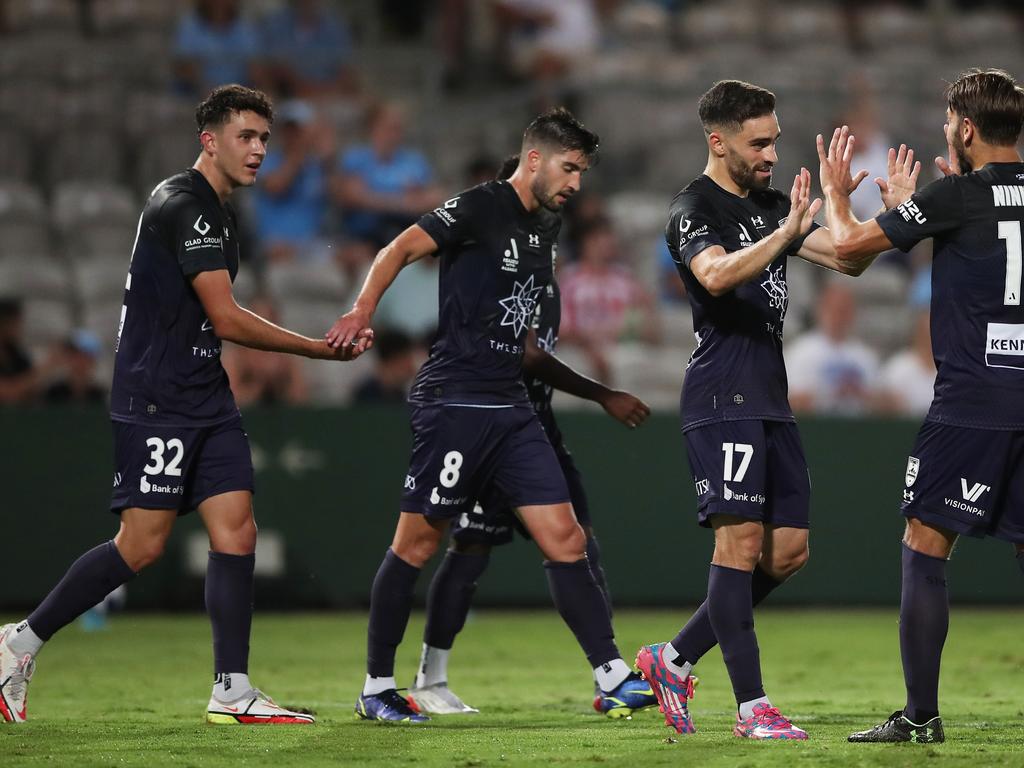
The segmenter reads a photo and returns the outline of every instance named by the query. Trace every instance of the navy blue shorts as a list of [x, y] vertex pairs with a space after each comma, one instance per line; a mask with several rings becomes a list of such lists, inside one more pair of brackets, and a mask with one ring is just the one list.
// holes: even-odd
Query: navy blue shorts
[[687, 431], [684, 435], [698, 499], [698, 522], [705, 527], [710, 527], [710, 517], [717, 513], [755, 520], [778, 527], [809, 528], [810, 482], [807, 464], [798, 430], [794, 423], [756, 420], [743, 420], [714, 423]]
[[902, 505], [903, 515], [961, 534], [977, 537], [990, 536], [1016, 543], [1024, 543], [1024, 431], [1007, 431], [976, 429], [925, 422], [919, 433], [907, 465]]
[[[477, 543], [490, 546], [497, 546], [510, 543], [517, 531], [525, 540], [532, 538], [513, 510], [496, 489], [490, 487], [484, 491], [482, 497], [470, 512], [464, 512], [452, 527], [452, 537], [460, 543]], [[555, 451], [569, 490], [570, 497], [577, 520], [585, 527], [591, 524], [588, 502], [581, 476], [572, 456], [562, 442], [558, 444]]]
[[532, 408], [528, 406], [500, 407], [479, 407], [448, 405], [411, 405], [411, 424], [413, 435], [412, 455], [401, 501], [401, 510], [449, 520], [471, 511], [486, 489], [492, 488], [513, 507], [567, 503], [571, 498], [556, 455]]
[[228, 421], [212, 426], [195, 428], [159, 426], [113, 421], [115, 469], [111, 511], [119, 514], [124, 508], [175, 509], [181, 515], [191, 511], [207, 498], [230, 491], [254, 490], [254, 475], [249, 442], [239, 416]]

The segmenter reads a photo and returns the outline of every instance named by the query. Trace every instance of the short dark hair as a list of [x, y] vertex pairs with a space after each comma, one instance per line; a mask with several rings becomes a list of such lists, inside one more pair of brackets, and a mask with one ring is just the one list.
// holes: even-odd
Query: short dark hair
[[976, 127], [982, 140], [991, 144], [1000, 146], [1015, 145], [1024, 125], [1024, 91], [1010, 74], [1000, 69], [971, 69], [961, 74], [947, 89], [946, 93], [949, 109], [961, 117], [969, 118]]
[[773, 92], [740, 80], [720, 80], [702, 95], [698, 103], [698, 111], [700, 119], [706, 133], [710, 134], [712, 130], [722, 128], [739, 129], [746, 120], [770, 114], [775, 110], [776, 98]]
[[508, 156], [504, 159], [495, 176], [496, 180], [507, 180], [512, 176], [519, 164], [520, 160], [520, 154], [516, 153]]
[[245, 111], [251, 111], [265, 118], [272, 124], [274, 119], [272, 103], [269, 97], [261, 91], [235, 84], [216, 87], [197, 107], [195, 113], [197, 128], [199, 132], [220, 126], [228, 122], [233, 114]]
[[599, 147], [599, 135], [586, 128], [566, 107], [556, 107], [545, 112], [534, 119], [525, 130], [523, 137], [523, 147], [534, 146], [538, 144], [554, 146], [563, 151], [579, 151], [592, 163], [596, 161]]

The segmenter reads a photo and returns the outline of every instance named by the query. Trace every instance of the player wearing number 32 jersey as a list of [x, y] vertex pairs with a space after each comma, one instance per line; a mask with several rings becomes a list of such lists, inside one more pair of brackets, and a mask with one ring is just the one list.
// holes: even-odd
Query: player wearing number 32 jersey
[[25, 721], [27, 689], [40, 648], [52, 635], [159, 557], [177, 516], [197, 509], [211, 537], [205, 596], [213, 630], [215, 682], [207, 711], [208, 722], [230, 724], [312, 724], [313, 716], [280, 708], [248, 681], [248, 657], [252, 610], [256, 529], [252, 510], [253, 470], [249, 446], [220, 358], [222, 339], [261, 349], [327, 359], [349, 359], [370, 346], [367, 334], [342, 351], [278, 327], [236, 305], [230, 288], [239, 268], [239, 240], [233, 211], [227, 201], [234, 188], [252, 185], [265, 154], [273, 117], [272, 106], [263, 93], [238, 86], [225, 86], [213, 92], [195, 111], [202, 152], [193, 167], [164, 181], [154, 190], [140, 218], [118, 329], [111, 407], [114, 435], [115, 465], [111, 510], [121, 518], [118, 536], [84, 554], [27, 620], [0, 628], [0, 713], [7, 722]]
[[1024, 90], [1002, 70], [971, 70], [948, 87], [946, 136], [950, 157], [935, 160], [946, 176], [927, 186], [897, 208], [863, 224], [855, 220], [843, 190], [826, 189], [828, 219], [836, 237], [837, 248], [851, 256], [880, 247], [909, 249], [923, 239], [933, 238], [931, 333], [937, 371], [933, 401], [906, 467], [901, 509], [908, 522], [903, 542], [900, 640], [907, 695], [906, 706], [880, 725], [849, 737], [856, 742], [900, 741], [937, 742], [944, 739], [938, 704], [939, 664], [949, 622], [945, 566], [958, 535], [991, 536], [1013, 543], [1024, 570], [1024, 306], [1022, 302], [1022, 231], [1024, 227], [1024, 164], [1016, 146], [1024, 123]]

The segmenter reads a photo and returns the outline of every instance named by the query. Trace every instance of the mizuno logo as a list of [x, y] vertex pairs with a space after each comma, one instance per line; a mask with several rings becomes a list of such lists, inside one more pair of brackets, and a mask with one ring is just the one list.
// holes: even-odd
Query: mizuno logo
[[974, 503], [978, 501], [982, 494], [990, 490], [990, 486], [984, 485], [980, 483], [974, 483], [972, 487], [968, 490], [967, 479], [961, 478], [962, 495], [964, 500], [970, 502]]
[[209, 231], [211, 227], [209, 223], [203, 222], [201, 214], [197, 219], [193, 226], [194, 229], [201, 235], [206, 235]]

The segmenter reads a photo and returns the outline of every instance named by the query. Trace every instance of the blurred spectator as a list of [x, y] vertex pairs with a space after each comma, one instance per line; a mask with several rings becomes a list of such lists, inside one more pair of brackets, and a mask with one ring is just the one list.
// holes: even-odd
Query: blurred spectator
[[660, 324], [652, 297], [624, 266], [618, 263], [620, 246], [610, 220], [596, 218], [581, 230], [579, 238], [579, 260], [563, 269], [559, 277], [562, 305], [561, 342], [580, 346], [590, 360], [599, 379], [611, 381], [608, 352], [617, 342], [632, 338], [655, 344], [660, 340]]
[[353, 146], [342, 153], [338, 176], [334, 183], [335, 198], [345, 211], [344, 223], [347, 234], [354, 240], [366, 243], [375, 251], [382, 247], [425, 212], [443, 201], [442, 193], [434, 185], [433, 173], [426, 159], [420, 152], [405, 145], [405, 114], [396, 104], [380, 104], [373, 109], [369, 117], [369, 144]]
[[327, 181], [334, 152], [333, 131], [317, 121], [313, 108], [306, 102], [290, 101], [280, 105], [274, 139], [261, 167], [261, 181], [252, 192], [255, 231], [267, 260], [273, 262], [293, 260], [326, 261], [330, 253], [324, 235], [328, 204]]
[[876, 216], [883, 206], [878, 186], [873, 181], [877, 178], [888, 179], [888, 150], [892, 145], [881, 124], [878, 104], [869, 82], [863, 75], [852, 77], [851, 91], [853, 95], [849, 105], [838, 125], [846, 124], [856, 138], [854, 155], [851, 160], [851, 167], [855, 173], [864, 170], [868, 171], [867, 177], [850, 196], [852, 210], [859, 220], [865, 221]]
[[356, 386], [353, 395], [354, 401], [358, 403], [391, 403], [400, 404], [405, 402], [409, 387], [417, 372], [418, 364], [416, 345], [409, 336], [399, 331], [386, 330], [376, 335], [373, 349], [376, 356], [373, 374]]
[[201, 96], [217, 85], [229, 83], [251, 84], [253, 78], [251, 69], [254, 59], [260, 52], [260, 42], [257, 27], [246, 19], [241, 12], [239, 0], [195, 0], [195, 9], [182, 17], [178, 25], [174, 45], [175, 71], [180, 89], [191, 96]]
[[[466, 186], [470, 187], [499, 178], [503, 163], [490, 154], [484, 153], [479, 153], [472, 156], [467, 163], [465, 168]], [[517, 165], [519, 156], [515, 156]]]
[[855, 299], [851, 290], [837, 281], [826, 283], [819, 297], [817, 309], [817, 328], [803, 334], [790, 344], [785, 354], [791, 406], [797, 411], [850, 415], [868, 413], [877, 404], [879, 365], [877, 354], [860, 341], [851, 338], [856, 312]]
[[354, 94], [359, 87], [353, 64], [353, 46], [350, 31], [345, 21], [332, 9], [325, 6], [324, 0], [288, 0], [286, 6], [266, 17], [262, 25], [263, 54], [266, 58], [263, 63], [261, 75], [270, 90], [286, 97], [315, 98]]
[[40, 366], [34, 365], [23, 340], [24, 327], [23, 310], [21, 301], [13, 298], [0, 298], [0, 404], [15, 404], [31, 402], [35, 399], [47, 377], [62, 364], [60, 349], [53, 349]]
[[886, 410], [903, 415], [913, 415], [918, 416], [926, 414], [933, 399], [936, 370], [932, 352], [930, 332], [930, 314], [926, 309], [916, 314], [910, 347], [895, 354], [882, 368], [881, 380], [884, 393]]
[[94, 333], [85, 329], [78, 329], [64, 342], [61, 358], [64, 376], [49, 384], [43, 394], [44, 401], [51, 404], [66, 403], [103, 403], [106, 398], [106, 390], [96, 380], [97, 361], [101, 350], [100, 341]]
[[[237, 403], [241, 407], [254, 403], [265, 404], [300, 404], [308, 402], [308, 389], [299, 358], [292, 355], [272, 353], [235, 345], [223, 345], [222, 361]], [[253, 312], [274, 323], [279, 323], [279, 317], [275, 304], [268, 297], [256, 297], [248, 304]]]
[[411, 337], [421, 346], [429, 348], [436, 331], [439, 311], [438, 296], [439, 258], [427, 257], [418, 260], [403, 269], [380, 301], [375, 314], [375, 324], [383, 329], [397, 330]]
[[496, 0], [494, 7], [498, 27], [500, 60], [511, 66], [510, 76], [526, 76], [541, 81], [562, 77], [596, 51], [601, 33], [598, 14], [593, 0]]

